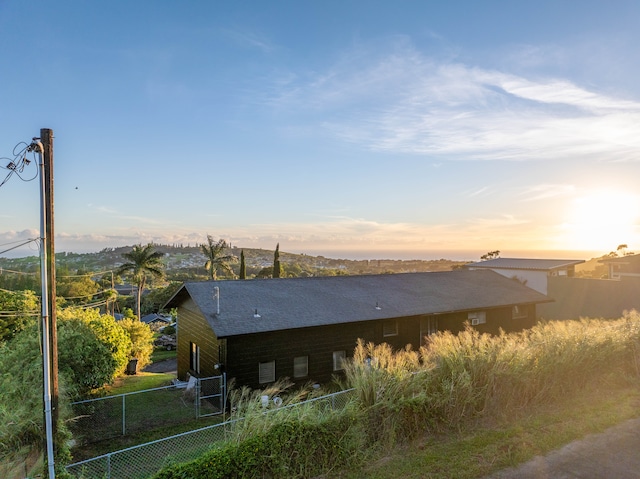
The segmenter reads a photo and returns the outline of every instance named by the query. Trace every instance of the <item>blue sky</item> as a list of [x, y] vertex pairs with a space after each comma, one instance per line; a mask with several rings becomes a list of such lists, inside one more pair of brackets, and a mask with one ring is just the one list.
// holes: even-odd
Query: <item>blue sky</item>
[[[622, 243], [640, 249], [640, 203], [637, 177], [640, 172], [640, 3], [633, 1], [410, 1], [248, 1], [58, 2], [0, 0], [0, 59], [0, 167], [9, 163], [15, 145], [50, 127], [55, 133], [55, 221], [57, 250], [81, 252], [146, 242], [200, 244], [210, 234], [241, 247], [256, 247], [337, 257], [456, 257], [472, 259], [489, 250], [501, 250], [503, 255], [588, 257], [609, 252]], [[0, 188], [0, 251], [21, 240], [39, 236], [38, 185], [13, 177]], [[32, 244], [11, 253], [35, 254]], [[0, 183], [8, 171], [0, 169]]]

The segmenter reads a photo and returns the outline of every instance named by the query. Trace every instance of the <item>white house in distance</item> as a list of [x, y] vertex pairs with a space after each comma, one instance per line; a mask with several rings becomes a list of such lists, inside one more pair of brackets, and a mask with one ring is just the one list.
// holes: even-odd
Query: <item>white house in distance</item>
[[540, 259], [502, 258], [498, 258], [489, 260], [466, 264], [464, 267], [471, 270], [480, 269], [490, 269], [506, 277], [512, 278], [541, 293], [547, 295], [547, 278], [550, 276], [558, 276], [573, 277], [575, 273], [575, 266], [584, 262], [584, 260]]

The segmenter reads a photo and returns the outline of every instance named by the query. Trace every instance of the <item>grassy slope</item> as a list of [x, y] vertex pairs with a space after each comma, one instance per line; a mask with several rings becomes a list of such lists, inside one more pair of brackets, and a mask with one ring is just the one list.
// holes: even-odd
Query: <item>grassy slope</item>
[[574, 397], [565, 398], [561, 403], [537, 407], [526, 415], [514, 413], [490, 424], [478, 424], [470, 430], [446, 434], [436, 437], [426, 437], [405, 448], [397, 449], [374, 462], [366, 470], [346, 471], [327, 477], [347, 479], [366, 477], [374, 479], [409, 478], [451, 478], [468, 479], [481, 478], [493, 472], [523, 463], [537, 455], [543, 455], [568, 443], [592, 433], [597, 433], [626, 420], [640, 416], [640, 383], [630, 386], [612, 386], [577, 392]]

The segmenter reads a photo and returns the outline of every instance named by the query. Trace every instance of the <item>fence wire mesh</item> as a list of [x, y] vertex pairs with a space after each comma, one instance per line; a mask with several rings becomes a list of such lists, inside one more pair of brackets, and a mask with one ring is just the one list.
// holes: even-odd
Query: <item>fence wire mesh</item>
[[169, 427], [199, 418], [223, 413], [224, 381], [221, 377], [204, 378], [205, 390], [208, 394], [216, 393], [216, 397], [200, 397], [202, 388], [199, 383], [195, 387], [190, 389], [173, 385], [118, 395], [76, 402], [72, 403], [75, 418], [70, 426], [75, 439], [82, 444], [90, 444], [120, 436], [137, 434], [141, 432], [156, 428], [158, 424]]
[[[69, 465], [66, 469], [75, 479], [144, 479], [154, 474], [164, 467], [174, 464], [189, 461], [195, 459], [216, 445], [224, 442], [232, 432], [234, 425], [240, 421], [228, 421], [132, 447]], [[312, 400], [288, 406], [290, 408], [301, 406], [309, 407], [310, 403], [322, 409], [338, 410], [344, 408], [350, 398], [352, 390], [350, 389], [312, 399]]]

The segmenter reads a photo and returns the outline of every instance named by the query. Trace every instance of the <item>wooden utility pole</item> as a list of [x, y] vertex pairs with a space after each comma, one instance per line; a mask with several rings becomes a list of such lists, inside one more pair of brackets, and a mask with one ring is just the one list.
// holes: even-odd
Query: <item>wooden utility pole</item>
[[44, 152], [43, 157], [44, 167], [46, 222], [46, 233], [47, 243], [46, 247], [47, 261], [47, 277], [49, 288], [48, 305], [50, 325], [49, 330], [49, 342], [51, 377], [52, 423], [52, 430], [55, 448], [57, 449], [57, 442], [58, 404], [59, 400], [58, 387], [58, 360], [56, 306], [56, 267], [54, 237], [54, 175], [53, 168], [54, 164], [53, 143], [54, 136], [52, 129], [40, 129], [40, 137]]

